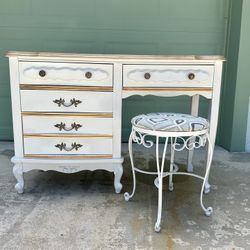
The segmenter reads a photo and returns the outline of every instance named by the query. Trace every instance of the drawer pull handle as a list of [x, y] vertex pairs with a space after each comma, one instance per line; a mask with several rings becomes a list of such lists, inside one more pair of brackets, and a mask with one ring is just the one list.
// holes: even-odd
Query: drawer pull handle
[[76, 107], [81, 103], [83, 102], [79, 100], [77, 100], [74, 98], [70, 100], [70, 103], [65, 103], [65, 100], [61, 98], [60, 99], [56, 99], [52, 101], [55, 103], [60, 107], [60, 106], [69, 107], [73, 105]]
[[81, 127], [83, 126], [80, 124], [76, 124], [75, 122], [71, 124], [71, 127], [67, 128], [65, 123], [61, 122], [61, 123], [54, 125], [55, 127], [59, 129], [59, 131], [63, 131], [62, 130], [66, 131], [70, 131], [75, 129], [76, 131]]
[[68, 152], [73, 150], [78, 151], [78, 149], [82, 147], [83, 145], [75, 143], [77, 142], [72, 143], [70, 148], [67, 148], [66, 143], [61, 142], [63, 143], [57, 144], [56, 143], [55, 147], [60, 149], [60, 151], [63, 151], [64, 150]]
[[189, 73], [188, 76], [189, 79], [192, 80], [195, 78], [195, 74], [193, 73]]
[[145, 73], [144, 76], [145, 79], [147, 80], [151, 78], [151, 74], [149, 73]]
[[86, 78], [89, 79], [92, 77], [92, 73], [90, 72], [86, 72], [85, 75]]
[[46, 75], [46, 71], [44, 70], [40, 70], [39, 73], [40, 78], [41, 77], [45, 77]]

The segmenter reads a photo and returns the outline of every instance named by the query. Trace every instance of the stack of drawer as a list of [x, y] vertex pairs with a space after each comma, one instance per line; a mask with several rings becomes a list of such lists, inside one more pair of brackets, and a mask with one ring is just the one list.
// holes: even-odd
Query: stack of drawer
[[19, 77], [22, 115], [24, 155], [26, 157], [51, 158], [56, 157], [103, 158], [112, 158], [113, 92], [113, 64], [107, 64], [62, 63], [51, 62], [20, 61], [19, 64]]

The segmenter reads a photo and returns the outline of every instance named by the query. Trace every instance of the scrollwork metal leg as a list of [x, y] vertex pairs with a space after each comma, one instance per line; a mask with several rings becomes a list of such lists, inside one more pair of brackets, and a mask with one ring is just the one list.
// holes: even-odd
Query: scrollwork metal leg
[[205, 213], [206, 216], [210, 216], [212, 214], [213, 210], [213, 208], [211, 207], [204, 208], [206, 207], [203, 205], [203, 195], [205, 186], [207, 182], [211, 166], [213, 153], [213, 147], [212, 145], [208, 134], [206, 134], [208, 143], [208, 159], [206, 169], [206, 171], [203, 182], [200, 195], [200, 203], [202, 208]]
[[132, 171], [133, 179], [133, 189], [131, 194], [127, 193], [129, 192], [124, 193], [124, 197], [126, 201], [129, 201], [133, 196], [135, 192], [136, 186], [136, 179], [134, 167], [133, 152], [132, 143], [133, 145], [133, 131], [132, 131], [129, 138], [128, 147], [130, 159]]
[[22, 165], [18, 164], [15, 164], [13, 168], [13, 173], [17, 181], [17, 184], [15, 186], [16, 191], [20, 194], [22, 194], [23, 193], [24, 185], [23, 172]]
[[[209, 159], [213, 157], [213, 149], [211, 152], [211, 147], [208, 146], [207, 151], [207, 157], [206, 166], [206, 170], [209, 166]], [[211, 188], [211, 186], [208, 181], [209, 174], [208, 172], [208, 176], [205, 182], [204, 193], [207, 194], [210, 192]]]
[[168, 141], [168, 137], [166, 137], [165, 141], [164, 148], [162, 156], [161, 166], [160, 167], [159, 160], [159, 138], [157, 135], [156, 140], [156, 156], [157, 170], [159, 183], [158, 190], [158, 205], [157, 218], [154, 229], [155, 229], [156, 232], [160, 232], [161, 228], [160, 226], [161, 222], [162, 210], [162, 192], [163, 178], [163, 174], [165, 159], [167, 149]]

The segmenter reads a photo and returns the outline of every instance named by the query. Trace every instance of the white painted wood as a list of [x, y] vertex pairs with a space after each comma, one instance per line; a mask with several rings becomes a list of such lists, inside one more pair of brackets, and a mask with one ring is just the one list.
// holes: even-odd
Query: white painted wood
[[121, 141], [122, 113], [122, 65], [118, 63], [115, 63], [114, 68], [114, 87], [113, 104], [113, 153], [113, 157], [116, 158], [120, 158], [121, 156]]
[[116, 193], [120, 193], [121, 190], [123, 186], [122, 185], [120, 181], [123, 173], [123, 168], [122, 164], [113, 164], [114, 166], [114, 185], [116, 192]]
[[[210, 110], [209, 115], [210, 124], [210, 128], [209, 132], [210, 136], [211, 147], [214, 148], [215, 144], [217, 129], [219, 112], [220, 96], [221, 87], [222, 71], [222, 62], [216, 62], [215, 65], [214, 84], [213, 92], [213, 96], [211, 100]], [[206, 193], [210, 192], [210, 186], [209, 181], [207, 178], [204, 191]], [[207, 158], [207, 167], [209, 164], [209, 160], [210, 156], [213, 157], [213, 152], [211, 149], [208, 153]]]
[[[112, 155], [112, 138], [73, 138], [75, 137], [70, 138], [60, 137], [53, 138], [39, 137], [34, 138], [24, 138], [24, 153], [30, 155]], [[55, 146], [62, 143], [65, 143], [68, 150], [72, 148], [72, 144], [75, 143], [81, 145], [78, 150], [74, 149], [70, 151], [62, 150]]]
[[[20, 83], [23, 84], [63, 85], [92, 86], [112, 86], [112, 75], [113, 65], [105, 64], [97, 64], [63, 63], [39, 62], [20, 62], [19, 65]], [[45, 75], [41, 77], [38, 73], [44, 71]], [[91, 77], [87, 79], [86, 73], [90, 73]]]
[[[22, 119], [23, 121], [23, 133], [28, 134], [47, 134], [51, 133], [66, 134], [103, 134], [112, 135], [113, 131], [113, 118], [97, 118], [78, 116], [51, 116], [27, 115], [23, 115]], [[57, 125], [61, 125], [65, 123], [65, 127], [60, 129], [61, 127]], [[74, 124], [81, 125], [76, 127]]]
[[222, 62], [217, 62], [216, 61], [215, 66], [214, 82], [213, 95], [211, 100], [211, 104], [210, 111], [211, 109], [210, 116], [210, 138], [212, 147], [214, 148], [214, 147], [216, 136], [218, 121], [219, 110], [220, 96], [221, 87], [222, 69]]
[[11, 95], [12, 111], [13, 129], [14, 141], [14, 145], [15, 155], [19, 157], [23, 157], [23, 143], [22, 132], [21, 111], [20, 101], [19, 82], [18, 66], [18, 62], [17, 58], [13, 57], [9, 59], [10, 76], [11, 90]]
[[[39, 158], [35, 159], [35, 161], [39, 166], [44, 164], [44, 171], [48, 165], [53, 166], [58, 165], [71, 166], [75, 166], [85, 164], [90, 166], [92, 167], [88, 169], [91, 170], [95, 170], [102, 164], [104, 165], [109, 164], [107, 165], [114, 164], [121, 164], [124, 160], [120, 158], [107, 158], [103, 159], [97, 158], [93, 158], [79, 159], [77, 158], [73, 160], [71, 159], [49, 158], [51, 159], [43, 158]], [[12, 156], [11, 162], [15, 164], [22, 164], [24, 168], [23, 167], [23, 172], [26, 172], [30, 170], [36, 169], [36, 165], [34, 164], [34, 160], [33, 158], [29, 158], [19, 157], [14, 156], [13, 158]]]
[[[186, 66], [168, 65], [123, 65], [123, 86], [128, 87], [211, 87], [213, 82], [214, 66], [204, 66], [190, 65]], [[194, 79], [190, 80], [189, 78], [189, 74], [194, 74]], [[146, 79], [147, 75], [149, 79]]]
[[[112, 100], [113, 92], [102, 92], [80, 91], [63, 91], [29, 90], [21, 90], [21, 101], [22, 111], [27, 111], [60, 112], [112, 112], [112, 108], [113, 104]], [[57, 103], [53, 102], [60, 99], [65, 100], [65, 105], [70, 105], [70, 101], [74, 99], [81, 102], [77, 106], [73, 105], [66, 107], [62, 105], [60, 107]]]
[[[191, 111], [191, 115], [196, 116], [198, 116], [199, 110], [199, 95], [194, 95], [192, 98]], [[189, 172], [193, 172], [193, 165], [192, 163], [194, 151], [193, 149], [188, 151], [188, 158], [187, 171]], [[191, 140], [191, 143], [195, 142], [193, 141], [195, 140]]]
[[194, 116], [198, 116], [199, 112], [199, 95], [195, 94], [197, 95], [195, 95], [192, 97], [191, 110], [191, 114]]
[[[114, 184], [116, 192], [120, 192], [122, 187], [120, 180], [123, 172], [122, 165], [123, 159], [121, 155], [121, 141], [122, 99], [134, 95], [176, 96], [181, 95], [191, 96], [193, 100], [192, 114], [198, 112], [198, 94], [211, 100], [211, 120], [210, 133], [212, 144], [214, 145], [217, 125], [222, 65], [224, 58], [220, 56], [178, 56], [126, 55], [104, 55], [30, 52], [9, 52], [10, 71], [13, 119], [15, 146], [15, 156], [11, 159], [15, 166], [13, 171], [17, 179], [16, 190], [21, 193], [24, 185], [23, 173], [35, 169], [59, 171], [65, 173], [71, 173], [86, 170], [104, 169], [114, 173]], [[57, 85], [72, 86], [97, 86], [113, 87], [113, 92], [103, 92], [99, 89], [84, 91], [69, 91], [56, 89]], [[84, 125], [76, 130], [71, 131], [60, 131], [53, 125], [64, 123], [67, 130], [75, 123]], [[61, 151], [55, 144], [66, 143], [65, 149], [69, 150], [73, 142], [83, 145], [76, 151]], [[30, 84], [37, 84], [42, 86], [51, 85], [55, 86], [52, 90], [27, 90]], [[55, 158], [28, 158], [24, 156], [24, 149], [26, 154], [48, 156], [58, 156]], [[110, 159], [98, 158], [98, 155], [113, 155]], [[195, 78], [191, 80], [186, 77], [189, 72], [195, 74]], [[19, 90], [19, 84], [26, 84], [26, 90]], [[150, 73], [150, 80], [144, 79], [144, 73]], [[95, 117], [97, 113], [109, 113], [101, 117]], [[81, 159], [76, 157], [85, 155], [93, 157]], [[38, 72], [45, 70], [45, 76], [41, 77]], [[85, 74], [91, 71], [91, 78], [87, 79]], [[99, 135], [112, 135], [113, 137], [101, 137]], [[57, 158], [61, 156], [70, 156], [70, 159], [64, 158]], [[92, 114], [92, 117], [86, 117], [82, 114]], [[96, 138], [85, 137], [91, 134]], [[108, 117], [113, 113], [113, 118]], [[26, 112], [32, 112], [29, 116]], [[23, 140], [23, 133], [26, 134]]]
[[21, 60], [30, 61], [44, 61], [42, 60], [58, 61], [60, 62], [69, 60], [73, 61], [77, 60], [82, 61], [98, 62], [107, 61], [112, 63], [115, 62], [125, 62], [123, 63], [130, 62], [134, 63], [136, 62], [145, 64], [150, 63], [148, 64], [154, 63], [158, 64], [159, 63], [174, 62], [178, 62], [181, 64], [188, 62], [193, 62], [201, 64], [206, 63], [214, 63], [217, 61], [225, 61], [224, 57], [220, 55], [142, 55], [110, 54], [88, 54], [72, 53], [38, 52], [10, 51], [5, 55], [8, 57], [17, 57]]
[[[123, 160], [122, 158], [104, 159], [88, 159], [80, 160], [76, 159], [74, 160], [46, 159], [36, 159], [35, 164], [34, 163], [34, 159], [28, 158], [21, 158], [13, 157], [12, 162], [22, 169], [18, 169], [19, 173], [17, 176], [20, 181], [18, 183], [24, 184], [20, 178], [21, 176], [23, 179], [23, 173], [25, 173], [35, 169], [39, 169], [45, 171], [51, 171], [51, 170], [60, 172], [65, 173], [74, 173], [79, 172], [85, 170], [93, 171], [102, 169], [111, 172], [113, 172], [115, 177], [114, 181], [114, 185], [116, 193], [120, 193], [122, 186], [120, 182], [123, 170], [122, 164]], [[20, 186], [22, 191], [23, 193], [23, 186]]]
[[13, 168], [13, 173], [17, 181], [17, 184], [15, 186], [16, 191], [20, 194], [23, 193], [24, 187], [23, 170], [23, 168], [21, 164], [15, 164]]
[[198, 94], [205, 97], [205, 98], [210, 99], [212, 98], [212, 91], [202, 91], [196, 90], [190, 91], [184, 90], [168, 91], [167, 89], [164, 91], [160, 91], [155, 88], [154, 90], [144, 91], [137, 91], [139, 90], [129, 91], [123, 90], [122, 94], [122, 98], [127, 98], [134, 95], [138, 95], [143, 96], [152, 95], [164, 97], [173, 97], [186, 95], [187, 96], [193, 96]]

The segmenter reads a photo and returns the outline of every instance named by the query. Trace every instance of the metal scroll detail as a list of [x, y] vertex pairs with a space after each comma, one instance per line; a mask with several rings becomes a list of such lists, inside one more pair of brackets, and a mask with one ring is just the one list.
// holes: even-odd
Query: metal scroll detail
[[74, 150], [79, 151], [77, 150], [83, 146], [84, 145], [78, 144], [75, 142], [71, 144], [71, 148], [67, 148], [66, 143], [65, 143], [61, 142], [63, 143], [57, 144], [54, 146], [60, 149], [60, 151], [63, 151], [64, 150], [68, 152]]
[[70, 100], [70, 103], [65, 103], [65, 99], [61, 98], [60, 99], [56, 99], [52, 101], [55, 103], [60, 107], [62, 106], [67, 107], [74, 106], [76, 107], [81, 103], [83, 102], [79, 100], [77, 100], [74, 98]]
[[80, 124], [76, 124], [75, 122], [71, 124], [71, 127], [67, 128], [65, 123], [61, 122], [62, 123], [56, 124], [53, 126], [59, 129], [59, 131], [65, 130], [63, 131], [69, 131], [73, 130], [77, 131], [78, 129], [82, 127], [82, 125]]
[[132, 140], [137, 143], [137, 144], [142, 145], [147, 148], [151, 148], [153, 145], [154, 144], [153, 141], [149, 140], [146, 140], [145, 137], [149, 135], [147, 134], [142, 134], [137, 131], [132, 131]]
[[196, 149], [202, 147], [204, 147], [206, 144], [207, 138], [206, 134], [202, 134], [204, 135], [197, 135], [186, 138], [186, 139], [182, 137], [177, 137], [177, 138], [173, 144], [172, 146], [175, 151], [181, 151], [185, 149], [189, 150]]
[[[187, 138], [181, 137], [176, 137], [173, 143], [172, 144], [172, 149], [176, 151], [181, 151], [185, 149], [190, 150], [197, 149], [205, 146], [207, 141], [207, 137], [206, 134], [202, 134], [204, 135], [199, 135], [191, 136]], [[137, 131], [132, 131], [132, 138], [133, 142], [138, 143], [136, 144], [142, 145], [147, 148], [151, 148], [153, 146], [154, 142], [150, 140], [147, 140], [145, 139], [148, 134], [142, 134]]]

